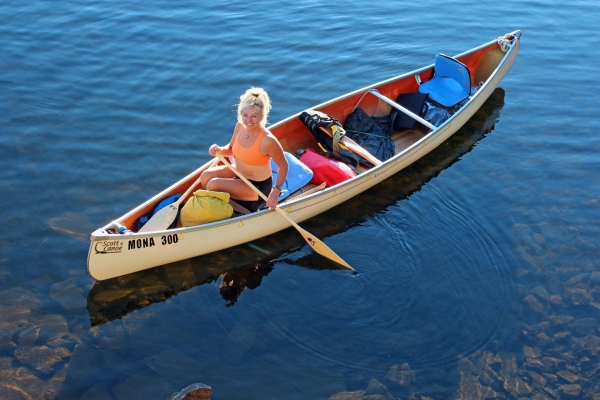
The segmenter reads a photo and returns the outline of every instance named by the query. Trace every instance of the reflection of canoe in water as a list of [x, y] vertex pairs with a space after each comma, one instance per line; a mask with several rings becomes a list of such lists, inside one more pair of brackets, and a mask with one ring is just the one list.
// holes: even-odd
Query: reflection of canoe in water
[[[96, 282], [88, 294], [87, 307], [92, 325], [98, 325], [123, 316], [131, 312], [165, 300], [193, 287], [215, 282], [222, 277], [219, 290], [227, 306], [232, 306], [246, 289], [257, 289], [261, 281], [273, 268], [272, 260], [294, 247], [304, 243], [299, 235], [272, 235], [247, 244], [123, 276]], [[485, 103], [462, 129], [426, 157], [409, 167], [374, 188], [369, 196], [360, 196], [338, 207], [335, 213], [328, 213], [322, 224], [314, 224], [310, 229], [323, 236], [331, 235], [374, 215], [405, 198], [471, 150], [477, 142], [493, 129], [504, 103], [504, 90], [498, 87]], [[321, 255], [309, 251], [300, 253], [301, 258], [284, 257], [278, 261], [305, 268], [316, 269], [336, 266], [332, 263], [323, 263]], [[348, 218], [338, 218], [344, 214], [348, 214]]]
[[97, 282], [89, 292], [87, 306], [92, 326], [101, 324], [123, 316], [130, 312], [167, 299], [193, 287], [213, 282], [222, 276], [219, 291], [224, 300], [227, 307], [232, 306], [246, 289], [254, 290], [260, 285], [262, 278], [272, 271], [273, 267], [271, 263], [255, 263], [233, 269], [231, 265], [223, 267], [197, 267], [193, 261], [184, 260], [170, 265], [168, 270], [161, 271], [156, 274], [149, 274], [141, 279], [128, 279], [121, 282], [110, 280]]
[[[470, 70], [470, 86], [477, 85], [468, 98], [455, 108], [451, 117], [436, 127], [423, 120], [412, 130], [395, 130], [391, 138], [395, 143], [394, 156], [379, 165], [369, 169], [362, 167], [359, 176], [303, 197], [291, 197], [280, 205], [295, 222], [302, 222], [348, 200], [383, 181], [427, 154], [449, 138], [467, 122], [491, 95], [515, 62], [520, 44], [520, 31], [505, 36], [502, 44], [492, 41], [455, 57]], [[264, 237], [289, 227], [290, 223], [273, 210], [264, 210], [247, 215], [236, 215], [229, 219], [202, 225], [155, 232], [134, 233], [127, 236], [111, 233], [112, 224], [108, 224], [92, 233], [88, 259], [88, 270], [95, 279], [102, 280], [224, 249]], [[402, 93], [419, 92], [419, 83], [437, 90], [436, 85], [427, 85], [432, 79], [433, 64], [417, 70], [364, 88], [314, 107], [342, 122], [360, 100], [360, 107], [370, 115], [386, 115], [396, 106], [393, 101]], [[278, 138], [286, 151], [295, 154], [298, 149], [317, 148], [316, 142], [297, 114], [268, 127]], [[161, 199], [176, 193], [183, 193], [212, 161], [206, 164], [123, 216], [117, 221], [133, 230], [137, 218], [150, 213]], [[442, 86], [449, 80], [441, 77]], [[309, 183], [303, 190], [316, 186]]]

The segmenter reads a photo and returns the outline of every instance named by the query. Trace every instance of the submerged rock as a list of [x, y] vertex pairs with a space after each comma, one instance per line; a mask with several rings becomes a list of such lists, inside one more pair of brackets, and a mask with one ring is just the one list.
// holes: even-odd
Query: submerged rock
[[536, 359], [541, 357], [542, 356], [542, 352], [541, 350], [537, 348], [533, 348], [528, 346], [524, 346], [523, 351], [524, 356], [528, 359]]
[[585, 273], [581, 273], [583, 274], [579, 274], [569, 279], [565, 284], [568, 286], [574, 286], [587, 279], [588, 279], [589, 274]]
[[376, 395], [381, 396], [381, 400], [394, 400], [393, 396], [392, 396], [387, 387], [375, 379], [371, 379], [365, 393], [366, 396], [371, 396]]
[[567, 315], [559, 315], [561, 316], [552, 315], [551, 317], [550, 315], [550, 319], [556, 326], [561, 326], [569, 324], [575, 320], [575, 318], [571, 316]]
[[517, 371], [516, 354], [514, 353], [503, 352], [499, 352], [497, 356], [501, 359], [501, 366], [500, 375], [505, 379], [509, 378], [515, 375]]
[[542, 332], [538, 334], [537, 334], [534, 339], [537, 344], [542, 347], [545, 347], [553, 343], [553, 339], [543, 332]]
[[386, 376], [386, 380], [387, 379], [404, 387], [409, 387], [412, 379], [416, 376], [411, 369], [408, 363], [405, 363], [400, 366], [396, 365], [392, 366], [390, 370]]
[[89, 243], [89, 232], [92, 232], [95, 228], [86, 214], [79, 212], [67, 212], [62, 215], [52, 218], [47, 221], [48, 226], [54, 230], [78, 240], [84, 243]]
[[[0, 383], [10, 382], [12, 389], [17, 388], [17, 391], [11, 390], [12, 395], [20, 391], [24, 392], [33, 399], [37, 399], [52, 400], [57, 398], [58, 389], [62, 383], [65, 375], [64, 370], [60, 370], [49, 379], [40, 379], [37, 375], [33, 373], [26, 367], [17, 367], [0, 371]], [[3, 399], [12, 399], [13, 397], [0, 396]], [[18, 399], [23, 397], [14, 397]]]
[[[478, 377], [471, 374], [467, 364], [462, 359], [458, 367], [461, 368], [461, 376], [460, 385], [457, 391], [457, 398], [464, 400], [482, 400], [496, 397], [496, 392], [491, 387], [480, 384]], [[461, 363], [463, 367], [459, 367]]]
[[573, 383], [578, 381], [582, 378], [578, 376], [569, 371], [563, 370], [564, 371], [560, 371], [555, 374], [559, 376], [562, 378], [566, 381], [570, 383]]
[[570, 332], [564, 331], [556, 333], [553, 337], [554, 339], [554, 340], [558, 342], [563, 342], [571, 336]]
[[583, 288], [568, 288], [565, 294], [566, 298], [570, 299], [571, 303], [576, 306], [581, 305], [585, 305], [589, 304], [594, 301], [593, 297]]
[[582, 336], [595, 334], [594, 333], [597, 331], [598, 325], [596, 318], [586, 318], [580, 319], [575, 321], [568, 326], [574, 330], [577, 334]]
[[567, 363], [563, 360], [559, 358], [546, 356], [547, 357], [542, 357], [540, 360], [546, 371], [556, 371], [557, 369], [561, 369], [565, 367]]
[[14, 306], [4, 306], [0, 305], [0, 323], [19, 323], [23, 324], [28, 322], [30, 317], [31, 309], [26, 307]]
[[566, 398], [577, 398], [580, 394], [582, 390], [582, 387], [578, 384], [569, 384], [567, 385], [562, 385], [558, 387], [558, 392], [563, 396]]
[[64, 361], [71, 356], [71, 352], [64, 348], [58, 348], [54, 349], [46, 346], [27, 346], [18, 348], [15, 352], [15, 358], [22, 363], [39, 371], [45, 374], [49, 374], [54, 373], [54, 369], [52, 367], [56, 364]]
[[19, 346], [23, 347], [24, 346], [34, 346], [38, 340], [40, 332], [40, 328], [34, 325], [30, 325], [23, 330], [19, 333], [17, 341]]
[[544, 388], [548, 380], [541, 375], [535, 372], [531, 371], [527, 371], [527, 373], [531, 378], [531, 383], [534, 388], [538, 388], [539, 389]]
[[543, 299], [547, 301], [551, 301], [551, 296], [547, 289], [543, 286], [542, 285], [538, 285], [531, 289], [531, 293], [532, 293], [538, 297]]
[[67, 350], [73, 351], [76, 345], [82, 342], [75, 336], [69, 333], [65, 333], [63, 334], [59, 334], [52, 338], [48, 341], [47, 346], [53, 348], [63, 347], [69, 349]]
[[99, 355], [100, 351], [82, 344], [78, 344], [74, 349], [70, 360], [68, 366], [66, 377], [60, 389], [58, 396], [61, 400], [79, 399], [82, 393], [89, 389], [91, 385], [95, 384], [98, 377], [102, 375], [102, 369]]
[[33, 323], [40, 327], [41, 331], [43, 331], [50, 340], [58, 335], [68, 333], [69, 331], [67, 323], [64, 317], [60, 315], [56, 314], [49, 314], [32, 320]]
[[212, 392], [212, 388], [204, 384], [195, 383], [195, 384], [190, 385], [177, 394], [170, 397], [169, 400], [210, 400]]
[[70, 285], [58, 292], [51, 294], [50, 297], [57, 301], [63, 308], [67, 310], [71, 310], [79, 308], [84, 308], [87, 304], [86, 299], [82, 296], [83, 290], [74, 285]]
[[13, 288], [0, 292], [0, 304], [10, 304], [14, 306], [21, 307], [31, 310], [35, 310], [39, 309], [42, 305], [42, 301], [34, 294], [30, 291], [21, 287], [13, 287]]
[[532, 388], [520, 377], [516, 376], [511, 376], [505, 380], [504, 386], [505, 390], [506, 390], [514, 396], [517, 397], [528, 394], [532, 392]]
[[16, 343], [12, 340], [14, 333], [11, 329], [0, 328], [0, 353], [8, 354], [12, 355], [14, 351], [17, 347]]
[[589, 335], [582, 338], [573, 338], [574, 343], [582, 349], [586, 351], [591, 355], [595, 357], [600, 353], [600, 337], [593, 335]]
[[480, 383], [487, 387], [491, 387], [495, 392], [501, 390], [503, 386], [503, 382], [501, 378], [492, 368], [488, 368], [487, 370], [483, 371], [479, 374], [479, 379]]
[[0, 398], [4, 399], [17, 400], [34, 400], [29, 394], [19, 387], [17, 386], [15, 382], [9, 381], [2, 381], [0, 384]]
[[528, 295], [524, 297], [524, 302], [531, 307], [534, 311], [539, 313], [543, 311], [544, 310], [544, 306], [535, 296], [531, 295]]
[[363, 400], [364, 397], [366, 392], [363, 390], [358, 390], [360, 391], [346, 392], [341, 392], [333, 395], [328, 399], [331, 400]]

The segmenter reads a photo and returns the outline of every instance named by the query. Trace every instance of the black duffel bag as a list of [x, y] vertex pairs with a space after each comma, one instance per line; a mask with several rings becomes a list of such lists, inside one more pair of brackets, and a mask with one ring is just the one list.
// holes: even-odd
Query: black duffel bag
[[[327, 156], [335, 158], [348, 164], [354, 167], [358, 166], [359, 162], [369, 162], [349, 150], [339, 146], [339, 139], [344, 136], [345, 132], [340, 122], [325, 113], [309, 109], [301, 113], [299, 117], [302, 122], [309, 130], [319, 145], [320, 148]], [[334, 125], [338, 127], [339, 136], [336, 141], [326, 133], [319, 128], [330, 128]]]
[[[386, 116], [378, 117], [372, 117], [366, 114], [366, 112], [360, 108], [356, 108], [353, 112], [348, 115], [344, 124], [344, 128], [346, 131], [346, 135], [370, 153], [381, 161], [385, 161], [393, 156], [395, 151], [395, 145], [391, 138], [394, 128], [394, 122], [395, 114], [392, 113]], [[371, 163], [361, 157], [361, 162], [369, 167], [373, 166]]]

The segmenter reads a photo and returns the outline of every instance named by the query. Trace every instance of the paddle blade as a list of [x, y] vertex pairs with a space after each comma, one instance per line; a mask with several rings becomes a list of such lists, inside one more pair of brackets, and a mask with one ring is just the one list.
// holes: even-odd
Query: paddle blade
[[347, 269], [354, 271], [354, 269], [348, 264], [332, 250], [324, 243], [309, 232], [296, 225], [298, 232], [303, 236], [306, 241], [313, 249], [317, 253], [325, 257]]
[[166, 230], [175, 220], [177, 216], [179, 203], [174, 203], [160, 209], [157, 213], [150, 218], [142, 228], [138, 231], [139, 233], [161, 231]]

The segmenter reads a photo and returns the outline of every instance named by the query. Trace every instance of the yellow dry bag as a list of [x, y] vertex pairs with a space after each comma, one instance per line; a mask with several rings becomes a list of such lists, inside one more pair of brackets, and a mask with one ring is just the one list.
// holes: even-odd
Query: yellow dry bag
[[195, 195], [187, 200], [181, 211], [178, 226], [185, 227], [203, 224], [230, 218], [233, 213], [233, 209], [229, 202], [230, 194], [225, 192], [219, 192], [204, 190], [199, 190], [193, 193]]

